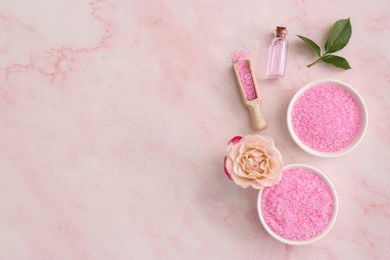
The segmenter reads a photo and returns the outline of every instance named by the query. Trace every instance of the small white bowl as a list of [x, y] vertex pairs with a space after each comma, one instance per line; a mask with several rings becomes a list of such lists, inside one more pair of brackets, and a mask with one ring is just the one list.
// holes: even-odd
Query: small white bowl
[[[363, 138], [366, 132], [368, 123], [368, 115], [366, 106], [362, 98], [352, 87], [345, 83], [337, 80], [326, 79], [324, 80], [318, 80], [307, 84], [297, 91], [291, 100], [288, 107], [287, 114], [287, 124], [289, 132], [291, 136], [297, 145], [305, 151], [313, 155], [321, 157], [336, 157], [341, 156], [349, 152], [355, 148], [359, 144]], [[302, 142], [295, 133], [294, 129], [292, 125], [292, 110], [294, 105], [297, 100], [304, 92], [310, 88], [322, 83], [332, 83], [338, 85], [338, 86], [347, 90], [359, 104], [361, 111], [361, 124], [360, 129], [358, 134], [353, 141], [348, 146], [341, 150], [336, 152], [321, 152], [313, 149]]]
[[301, 164], [291, 164], [283, 167], [283, 170], [294, 168], [304, 168], [309, 170], [318, 175], [329, 187], [332, 194], [333, 199], [334, 203], [333, 215], [326, 229], [321, 233], [317, 236], [308, 240], [290, 240], [280, 236], [274, 233], [267, 224], [264, 219], [262, 212], [261, 204], [263, 189], [260, 190], [258, 196], [257, 205], [258, 215], [262, 224], [267, 232], [274, 238], [279, 241], [285, 244], [292, 245], [307, 245], [315, 242], [319, 240], [325, 236], [332, 228], [335, 222], [338, 212], [338, 199], [336, 191], [333, 185], [326, 175], [325, 175], [317, 169], [313, 167], [307, 165]]

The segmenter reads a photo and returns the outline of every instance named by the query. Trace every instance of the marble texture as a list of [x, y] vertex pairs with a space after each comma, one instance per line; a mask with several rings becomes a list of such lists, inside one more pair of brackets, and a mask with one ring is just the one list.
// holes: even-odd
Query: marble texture
[[[390, 255], [390, 117], [390, 7], [386, 0], [370, 1], [270, 1], [210, 1], [72, 0], [1, 0], [0, 8], [0, 259], [388, 259]], [[226, 178], [222, 165], [227, 142], [232, 136], [252, 133], [248, 112], [242, 104], [234, 79], [229, 57], [233, 51], [243, 48], [251, 52], [263, 98], [262, 108], [269, 124], [268, 128], [259, 133], [272, 136], [283, 155], [285, 163], [307, 163], [326, 173], [337, 189], [340, 202], [339, 215], [333, 230], [322, 240], [310, 246], [294, 247], [281, 244], [268, 235], [258, 220], [256, 208], [257, 190], [242, 189]], [[332, 78], [349, 83], [361, 94], [367, 105], [369, 114], [369, 127], [364, 140], [354, 151], [340, 158], [324, 159], [308, 155], [297, 146], [288, 134], [285, 118], [288, 102], [296, 91], [305, 83], [322, 78]], [[321, 64], [306, 68], [316, 57], [295, 35], [301, 34], [323, 43], [330, 27], [337, 19], [351, 17], [353, 34], [349, 45], [338, 54], [348, 58], [353, 70], [343, 71]], [[286, 77], [280, 80], [265, 79], [266, 58], [272, 30], [277, 25], [286, 25], [289, 31], [289, 49]]]

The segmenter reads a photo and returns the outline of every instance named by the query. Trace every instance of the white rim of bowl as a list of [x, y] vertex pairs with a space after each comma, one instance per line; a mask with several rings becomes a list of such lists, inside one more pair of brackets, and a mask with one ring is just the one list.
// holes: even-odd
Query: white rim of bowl
[[[351, 151], [360, 143], [365, 135], [368, 125], [368, 114], [366, 106], [362, 98], [358, 92], [349, 85], [341, 81], [329, 79], [324, 79], [311, 82], [305, 85], [298, 90], [292, 98], [289, 104], [287, 111], [287, 125], [290, 135], [296, 144], [302, 149], [308, 153], [320, 157], [326, 157], [326, 158], [342, 156]], [[292, 109], [294, 105], [297, 100], [304, 92], [310, 88], [321, 83], [333, 83], [347, 90], [355, 99], [359, 104], [361, 111], [361, 124], [360, 129], [358, 134], [352, 142], [348, 146], [341, 150], [336, 152], [321, 152], [313, 149], [308, 146], [301, 141], [295, 133], [292, 125], [291, 118]]]
[[292, 245], [307, 245], [315, 242], [323, 238], [332, 228], [336, 220], [338, 213], [338, 197], [335, 188], [330, 180], [327, 176], [317, 169], [311, 166], [303, 164], [290, 164], [283, 167], [283, 171], [288, 169], [295, 168], [302, 168], [307, 169], [318, 175], [329, 187], [334, 201], [334, 208], [332, 217], [326, 229], [317, 236], [308, 240], [290, 240], [280, 236], [274, 233], [266, 223], [262, 214], [261, 202], [262, 198], [263, 189], [260, 190], [258, 195], [257, 204], [258, 215], [262, 224], [265, 229], [272, 237], [281, 242], [285, 244]]

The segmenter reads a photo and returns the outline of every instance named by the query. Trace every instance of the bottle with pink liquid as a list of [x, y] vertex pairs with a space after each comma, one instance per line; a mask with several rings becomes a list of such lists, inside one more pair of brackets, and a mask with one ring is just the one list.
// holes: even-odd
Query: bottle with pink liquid
[[267, 68], [267, 72], [266, 74], [268, 77], [277, 78], [283, 77], [285, 73], [287, 55], [288, 45], [287, 39], [285, 37], [287, 33], [286, 27], [280, 27], [278, 26], [274, 32], [275, 36], [269, 48], [269, 52]]

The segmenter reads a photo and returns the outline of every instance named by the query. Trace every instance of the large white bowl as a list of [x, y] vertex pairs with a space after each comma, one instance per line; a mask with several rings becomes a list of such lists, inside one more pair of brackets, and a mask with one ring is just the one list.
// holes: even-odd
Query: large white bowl
[[334, 204], [334, 208], [332, 217], [326, 229], [321, 233], [317, 236], [308, 240], [302, 240], [298, 241], [294, 240], [290, 240], [280, 236], [273, 232], [267, 224], [264, 219], [262, 212], [261, 204], [263, 189], [260, 190], [258, 195], [257, 206], [258, 214], [261, 222], [265, 229], [272, 237], [281, 242], [285, 244], [292, 245], [305, 245], [313, 243], [319, 240], [325, 236], [332, 228], [335, 222], [338, 212], [338, 199], [336, 191], [333, 185], [329, 179], [321, 172], [317, 169], [313, 167], [307, 165], [301, 164], [292, 164], [284, 166], [283, 170], [294, 168], [304, 168], [309, 170], [318, 175], [329, 187], [333, 197]]
[[[289, 132], [291, 136], [297, 145], [305, 151], [313, 155], [321, 157], [336, 157], [341, 156], [349, 152], [355, 148], [359, 144], [363, 138], [366, 132], [368, 123], [368, 115], [366, 106], [362, 98], [352, 87], [345, 83], [337, 80], [326, 79], [324, 80], [318, 80], [307, 84], [297, 91], [291, 100], [288, 107], [287, 114], [287, 124]], [[322, 83], [332, 83], [337, 85], [347, 90], [359, 104], [361, 111], [361, 124], [360, 129], [358, 134], [355, 138], [353, 142], [343, 149], [339, 151], [335, 152], [321, 152], [313, 149], [305, 144], [300, 140], [296, 134], [292, 125], [292, 110], [294, 105], [297, 100], [304, 92], [310, 88]]]

